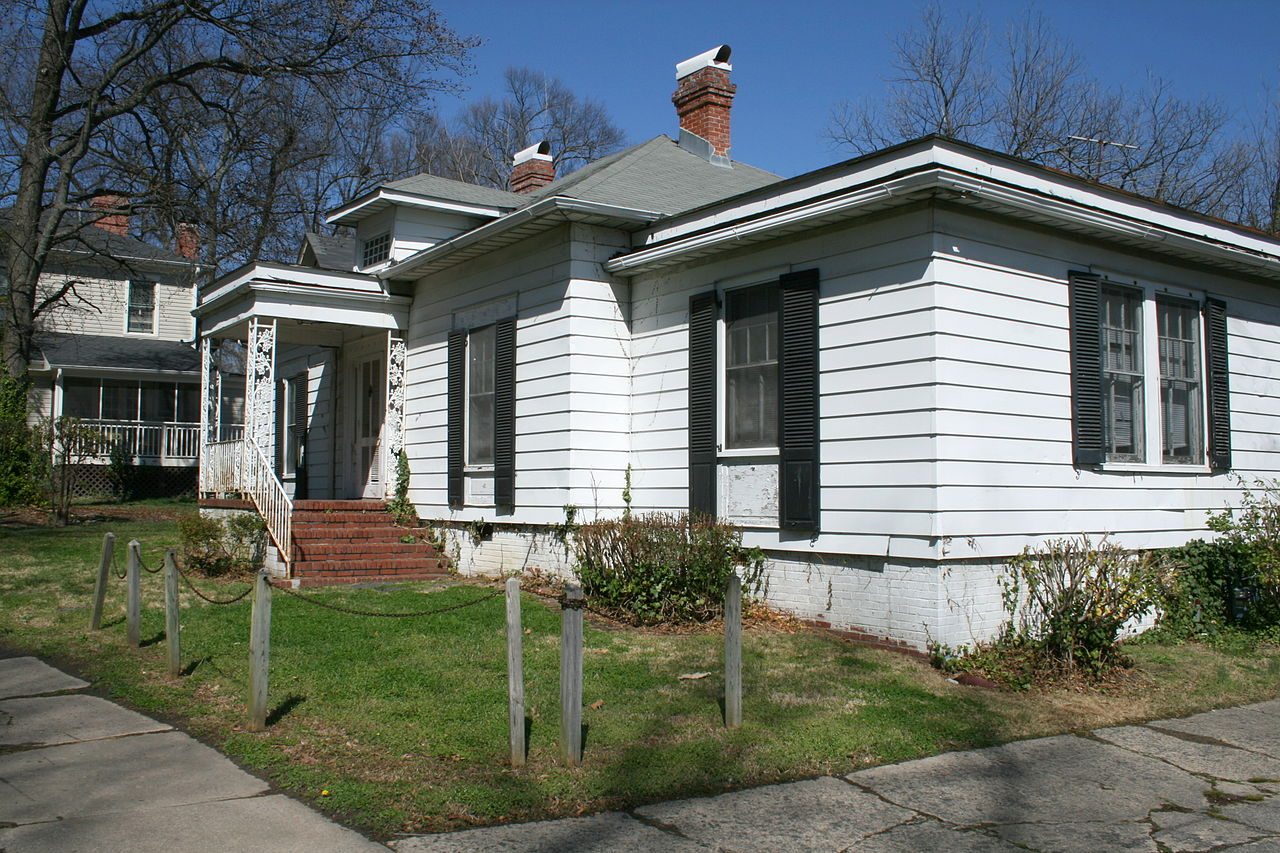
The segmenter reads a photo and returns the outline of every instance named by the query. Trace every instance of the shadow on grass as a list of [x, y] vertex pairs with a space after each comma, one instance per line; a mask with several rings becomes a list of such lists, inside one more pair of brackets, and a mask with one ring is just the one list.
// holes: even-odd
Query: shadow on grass
[[167, 636], [163, 630], [149, 638], [140, 640], [139, 647], [144, 648], [159, 644]]
[[100, 624], [100, 630], [105, 630], [122, 624], [126, 621], [124, 616], [119, 616], [114, 618], [105, 620]]
[[286, 716], [305, 701], [307, 697], [297, 694], [292, 694], [284, 699], [273, 709], [268, 714], [266, 718], [266, 725], [269, 727], [274, 725]]
[[180, 671], [180, 675], [185, 677], [193, 674], [202, 664], [211, 663], [212, 658], [206, 655], [191, 661], [184, 667]]

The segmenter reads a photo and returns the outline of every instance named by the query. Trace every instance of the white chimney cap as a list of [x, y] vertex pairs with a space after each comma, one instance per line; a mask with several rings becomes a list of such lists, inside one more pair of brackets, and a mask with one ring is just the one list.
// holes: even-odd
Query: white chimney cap
[[733, 69], [729, 61], [731, 50], [730, 45], [719, 45], [715, 48], [676, 64], [676, 80], [681, 79], [704, 67], [712, 67], [721, 68], [729, 71]]
[[537, 143], [516, 153], [513, 159], [513, 166], [531, 160], [538, 160], [551, 161], [552, 159], [549, 153], [549, 143], [545, 140]]

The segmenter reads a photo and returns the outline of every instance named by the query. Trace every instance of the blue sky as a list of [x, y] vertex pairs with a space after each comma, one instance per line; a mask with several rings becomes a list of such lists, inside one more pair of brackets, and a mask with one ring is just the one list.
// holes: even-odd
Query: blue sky
[[[461, 99], [441, 97], [439, 107], [451, 115], [469, 98], [497, 92], [504, 67], [524, 65], [559, 76], [581, 94], [602, 100], [633, 143], [661, 133], [675, 135], [677, 124], [671, 101], [675, 63], [724, 42], [731, 45], [737, 94], [733, 111], [733, 156], [737, 159], [789, 176], [845, 158], [821, 137], [830, 109], [837, 100], [878, 96], [891, 72], [891, 39], [918, 21], [922, 3], [856, 2], [619, 2], [570, 0], [514, 3], [473, 0], [436, 0], [436, 7], [457, 31], [482, 37], [484, 43], [473, 55], [475, 70]], [[1037, 4], [1056, 30], [1090, 58], [1093, 74], [1109, 83], [1137, 87], [1151, 74], [1170, 80], [1181, 97], [1212, 96], [1222, 101], [1241, 121], [1262, 107], [1267, 86], [1280, 89], [1280, 2], [1276, 0], [1164, 0], [1079, 0]], [[981, 11], [996, 39], [1029, 5], [1008, 0], [948, 4], [948, 9]]]

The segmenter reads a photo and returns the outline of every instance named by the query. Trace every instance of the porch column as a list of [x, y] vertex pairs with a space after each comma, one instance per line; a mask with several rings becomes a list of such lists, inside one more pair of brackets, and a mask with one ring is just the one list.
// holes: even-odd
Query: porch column
[[385, 475], [383, 479], [386, 495], [394, 493], [398, 457], [404, 446], [405, 373], [407, 350], [405, 341], [393, 332], [388, 332], [386, 392], [387, 409], [384, 425], [384, 437], [386, 450], [384, 466]]
[[199, 357], [201, 368], [201, 395], [198, 470], [199, 490], [202, 494], [209, 491], [209, 466], [206, 451], [207, 445], [216, 438], [217, 417], [215, 395], [216, 373], [217, 367], [212, 363], [215, 357], [216, 349], [209, 337], [202, 337], [200, 341]]
[[275, 319], [262, 321], [255, 317], [250, 320], [245, 369], [246, 379], [246, 393], [245, 438], [261, 449], [268, 459], [273, 458], [274, 447], [275, 397], [275, 376], [276, 324]]

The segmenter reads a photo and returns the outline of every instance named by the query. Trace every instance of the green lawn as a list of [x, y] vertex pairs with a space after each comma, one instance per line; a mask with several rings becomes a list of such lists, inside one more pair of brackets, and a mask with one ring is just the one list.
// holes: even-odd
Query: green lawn
[[[122, 563], [126, 540], [141, 539], [146, 563], [154, 566], [177, 535], [172, 520], [109, 520], [62, 529], [0, 524], [0, 645], [69, 666], [127, 705], [170, 719], [337, 818], [378, 835], [581, 813], [825, 773], [1028, 736], [1177, 713], [1276, 696], [1280, 655], [1274, 648], [1234, 655], [1197, 646], [1137, 645], [1132, 651], [1140, 666], [1125, 682], [1105, 692], [997, 693], [954, 685], [914, 658], [851, 646], [821, 633], [751, 626], [744, 641], [745, 726], [730, 733], [721, 725], [720, 633], [665, 634], [588, 623], [585, 641], [586, 754], [581, 769], [564, 769], [557, 760], [559, 611], [532, 595], [524, 599], [527, 708], [531, 719], [528, 765], [515, 772], [507, 764], [504, 606], [501, 597], [455, 612], [419, 619], [378, 619], [333, 613], [277, 593], [273, 602], [270, 725], [262, 734], [243, 730], [250, 603], [214, 608], [183, 591], [182, 645], [187, 674], [177, 680], [165, 676], [161, 576], [144, 574], [143, 649], [125, 647], [122, 582], [112, 578], [103, 631], [87, 630], [97, 554], [104, 531], [115, 531]], [[478, 599], [491, 587], [461, 582], [376, 589], [307, 591], [326, 600], [388, 611], [423, 609]], [[227, 596], [245, 585], [201, 582], [209, 592]], [[680, 674], [710, 671], [707, 678], [682, 680]]]

